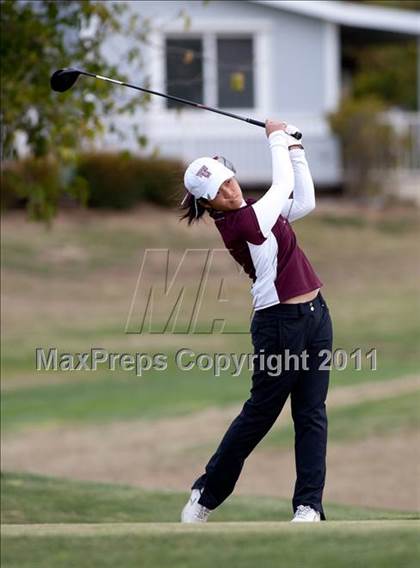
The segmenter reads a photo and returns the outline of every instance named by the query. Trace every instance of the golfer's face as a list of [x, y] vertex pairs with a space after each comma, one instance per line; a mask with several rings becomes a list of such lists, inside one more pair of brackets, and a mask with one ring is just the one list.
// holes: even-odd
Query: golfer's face
[[235, 177], [232, 177], [224, 182], [220, 187], [217, 194], [213, 200], [209, 200], [210, 205], [215, 209], [222, 211], [225, 211], [239, 208], [242, 203], [243, 198], [241, 189]]

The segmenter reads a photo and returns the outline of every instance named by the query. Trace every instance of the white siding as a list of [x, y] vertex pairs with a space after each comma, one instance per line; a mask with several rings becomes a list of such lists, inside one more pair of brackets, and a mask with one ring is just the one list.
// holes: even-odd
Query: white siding
[[[153, 45], [147, 49], [147, 63], [146, 76], [151, 77], [151, 89], [165, 91], [163, 48], [166, 33], [183, 33], [182, 21], [175, 17], [183, 9], [191, 16], [191, 27], [187, 34], [203, 34], [206, 54], [214, 63], [206, 66], [205, 104], [216, 104], [215, 65], [215, 39], [218, 34], [252, 34], [254, 38], [255, 58], [255, 107], [251, 109], [225, 109], [263, 121], [267, 118], [280, 118], [297, 125], [304, 131], [306, 147], [315, 181], [319, 184], [334, 184], [340, 179], [339, 156], [337, 145], [331, 136], [324, 116], [325, 110], [331, 110], [337, 97], [339, 79], [336, 66], [338, 59], [336, 36], [332, 25], [318, 20], [247, 2], [177, 2], [131, 2], [142, 16], [151, 17], [157, 30], [149, 37]], [[161, 155], [182, 158], [186, 163], [201, 155], [221, 154], [233, 161], [238, 171], [238, 179], [245, 184], [270, 183], [271, 165], [264, 129], [208, 112], [185, 107], [182, 111], [167, 110], [163, 98], [153, 96], [148, 110], [139, 112], [135, 117], [118, 118], [121, 127], [136, 120], [150, 140], [150, 146], [159, 148]], [[119, 54], [119, 43], [110, 39], [107, 55], [117, 61]], [[121, 147], [121, 142], [109, 137], [104, 143]], [[136, 150], [136, 142], [127, 140], [124, 145]], [[131, 81], [141, 84], [145, 77], [130, 77]]]

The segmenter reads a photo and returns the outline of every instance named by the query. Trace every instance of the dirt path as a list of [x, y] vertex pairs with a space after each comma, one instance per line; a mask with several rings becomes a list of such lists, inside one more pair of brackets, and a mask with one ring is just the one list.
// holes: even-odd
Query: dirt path
[[[9, 469], [80, 479], [132, 484], [149, 489], [186, 490], [195, 476], [200, 474], [207, 458], [241, 406], [235, 406], [222, 409], [214, 408], [183, 417], [169, 418], [151, 422], [143, 421], [121, 422], [83, 427], [63, 427], [46, 430], [33, 429], [5, 437], [2, 449], [3, 464]], [[381, 438], [371, 437], [351, 443], [330, 444], [328, 458], [329, 465], [326, 498], [337, 503], [416, 510], [419, 506], [420, 456], [414, 449], [420, 447], [419, 433], [407, 432]], [[236, 491], [245, 494], [291, 496], [294, 480], [294, 460], [292, 450], [258, 449], [248, 459]], [[329, 393], [328, 408], [335, 408], [369, 400], [381, 399], [415, 391], [420, 387], [420, 377], [412, 376], [392, 381], [337, 388]], [[289, 420], [288, 411], [283, 413], [275, 428], [280, 428]]]

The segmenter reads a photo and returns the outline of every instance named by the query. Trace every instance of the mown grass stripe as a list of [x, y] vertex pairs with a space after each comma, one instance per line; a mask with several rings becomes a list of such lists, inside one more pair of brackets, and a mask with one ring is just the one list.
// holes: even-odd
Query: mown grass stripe
[[420, 521], [412, 520], [385, 520], [379, 521], [367, 520], [365, 521], [330, 521], [317, 524], [294, 524], [287, 522], [211, 522], [204, 524], [161, 523], [97, 523], [21, 524], [5, 524], [0, 528], [3, 536], [11, 537], [32, 536], [100, 536], [129, 534], [150, 535], [212, 533], [289, 533], [293, 531], [309, 531], [318, 530], [324, 533], [340, 531], [345, 532], [352, 531], [358, 533], [366, 530], [373, 531], [392, 531], [396, 529], [402, 529], [410, 531], [420, 531]]

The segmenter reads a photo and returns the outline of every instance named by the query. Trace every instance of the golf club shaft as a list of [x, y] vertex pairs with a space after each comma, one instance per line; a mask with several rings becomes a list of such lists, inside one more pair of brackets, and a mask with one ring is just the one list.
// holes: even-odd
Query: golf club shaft
[[[254, 119], [242, 116], [198, 103], [175, 96], [162, 93], [149, 89], [128, 83], [92, 73], [86, 71], [78, 70], [79, 73], [88, 76], [116, 84], [128, 87], [146, 93], [159, 96], [197, 108], [210, 111], [249, 123], [257, 126], [265, 128], [265, 123]], [[290, 134], [299, 140], [303, 135], [297, 131]]]

